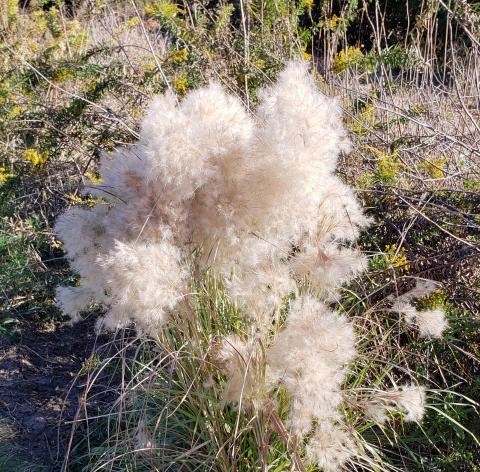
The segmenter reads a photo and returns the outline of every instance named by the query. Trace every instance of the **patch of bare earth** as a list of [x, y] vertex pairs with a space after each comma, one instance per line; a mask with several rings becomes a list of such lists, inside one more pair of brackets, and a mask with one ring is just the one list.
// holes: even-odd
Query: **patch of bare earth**
[[77, 375], [81, 371], [85, 361], [90, 358], [104, 340], [96, 335], [92, 320], [85, 320], [73, 326], [58, 323], [50, 329], [34, 324], [28, 325], [22, 332], [20, 340], [16, 344], [0, 338], [0, 421], [11, 425], [15, 431], [14, 444], [24, 450], [25, 456], [38, 466], [43, 466], [49, 471], [60, 471], [70, 435], [71, 423], [76, 416], [84, 386], [84, 378]]

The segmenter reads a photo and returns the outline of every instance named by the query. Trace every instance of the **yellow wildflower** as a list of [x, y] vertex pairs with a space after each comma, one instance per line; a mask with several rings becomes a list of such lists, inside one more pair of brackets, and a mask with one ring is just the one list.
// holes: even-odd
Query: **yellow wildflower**
[[174, 3], [167, 0], [158, 0], [146, 4], [144, 8], [144, 14], [148, 16], [161, 16], [165, 18], [175, 18], [178, 14], [182, 14], [186, 12]]
[[[362, 112], [356, 115], [356, 119], [352, 123], [352, 129], [355, 133], [360, 134], [366, 134], [370, 131], [369, 128], [374, 127], [376, 119], [375, 114], [375, 108], [372, 103], [368, 103]], [[375, 151], [377, 151], [375, 148], [372, 152], [378, 156]], [[369, 148], [371, 146], [366, 146]]]
[[309, 11], [311, 11], [315, 3], [315, 0], [303, 0], [302, 3], [306, 8]]
[[447, 157], [441, 158], [435, 158], [423, 161], [419, 166], [422, 169], [428, 172], [433, 178], [438, 179], [445, 177], [445, 173], [444, 168], [447, 162]]
[[183, 49], [176, 51], [171, 55], [172, 58], [175, 62], [180, 63], [186, 61], [188, 58], [188, 52], [186, 48], [183, 48]]
[[407, 257], [405, 253], [406, 251], [404, 247], [401, 247], [397, 252], [397, 247], [395, 243], [391, 245], [386, 245], [385, 249], [386, 257], [388, 261], [393, 267], [397, 268], [406, 273], [410, 272], [410, 265], [408, 261]]
[[93, 185], [97, 185], [103, 182], [103, 179], [100, 177], [94, 176], [96, 175], [92, 172], [86, 172], [85, 175], [92, 183]]
[[129, 28], [133, 28], [141, 24], [141, 20], [138, 16], [134, 16], [127, 21], [127, 27]]
[[4, 167], [0, 167], [0, 185], [4, 184], [10, 177], [14, 177], [14, 174], [6, 172], [6, 170]]
[[19, 10], [19, 2], [16, 0], [6, 0], [4, 6], [6, 10], [6, 14], [8, 26], [10, 27], [15, 23], [18, 18]]
[[92, 208], [98, 204], [103, 203], [103, 201], [101, 198], [89, 196], [88, 197], [84, 197], [71, 193], [66, 195], [67, 198], [72, 202], [76, 204], [85, 206], [89, 208]]
[[305, 46], [302, 46], [302, 55], [303, 59], [307, 61], [311, 60], [312, 56], [312, 54], [311, 54], [306, 51], [307, 47], [307, 45], [303, 45]]
[[65, 67], [60, 67], [54, 71], [51, 77], [51, 80], [55, 83], [63, 82], [68, 80], [74, 76], [74, 74], [71, 68]]
[[174, 85], [175, 89], [178, 93], [182, 95], [186, 93], [187, 87], [187, 78], [184, 74], [176, 79]]
[[40, 153], [37, 149], [33, 148], [29, 148], [25, 150], [24, 156], [24, 160], [25, 160], [31, 163], [33, 167], [36, 167], [43, 168], [48, 158], [48, 154], [46, 152], [42, 153]]
[[257, 58], [252, 61], [252, 63], [253, 65], [258, 68], [261, 69], [265, 68], [266, 65], [264, 60], [260, 58]]
[[348, 19], [340, 17], [334, 14], [331, 18], [325, 20], [324, 25], [327, 29], [334, 31], [338, 29], [343, 30], [347, 29], [348, 23]]
[[16, 105], [12, 107], [8, 115], [8, 118], [12, 119], [17, 117], [18, 116], [22, 113], [22, 110], [20, 106]]
[[333, 60], [332, 68], [335, 73], [339, 73], [344, 71], [352, 66], [360, 63], [364, 56], [360, 48], [349, 46], [346, 51], [342, 50], [337, 54], [335, 56]]

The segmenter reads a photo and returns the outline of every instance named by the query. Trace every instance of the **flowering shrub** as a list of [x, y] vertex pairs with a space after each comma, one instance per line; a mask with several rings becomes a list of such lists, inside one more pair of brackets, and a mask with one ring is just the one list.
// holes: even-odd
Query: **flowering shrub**
[[[72, 266], [82, 279], [79, 286], [57, 288], [58, 305], [75, 321], [93, 301], [104, 305], [107, 311], [98, 326], [116, 330], [133, 322], [138, 330], [157, 338], [162, 327], [174, 319], [177, 327], [192, 314], [190, 299], [197, 279], [209, 271], [222, 281], [229, 296], [243, 314], [243, 329], [218, 339], [212, 361], [225, 376], [223, 403], [235, 403], [240, 411], [271, 411], [277, 408], [271, 393], [283, 388], [289, 399], [289, 411], [285, 426], [294, 444], [303, 444], [306, 459], [326, 470], [337, 470], [357, 457], [370, 457], [354, 432], [347, 425], [344, 386], [349, 364], [357, 357], [357, 341], [352, 321], [332, 308], [340, 300], [339, 289], [367, 266], [365, 258], [353, 245], [361, 230], [369, 224], [352, 190], [334, 174], [339, 154], [350, 149], [337, 101], [318, 92], [303, 63], [291, 63], [281, 74], [276, 84], [262, 91], [255, 114], [249, 114], [237, 98], [227, 95], [217, 83], [189, 93], [180, 104], [171, 92], [154, 99], [141, 126], [140, 139], [131, 147], [101, 158], [100, 180], [84, 189], [102, 201], [93, 208], [72, 208], [59, 218], [56, 228]], [[373, 390], [358, 396], [357, 405], [364, 416], [382, 425], [392, 410], [403, 411], [405, 421], [420, 421], [424, 412], [425, 389], [412, 384], [386, 391]], [[418, 324], [421, 336], [439, 336], [446, 327], [442, 311], [417, 312], [411, 301], [432, 292], [429, 281], [393, 301], [392, 311], [403, 313], [408, 324]]]

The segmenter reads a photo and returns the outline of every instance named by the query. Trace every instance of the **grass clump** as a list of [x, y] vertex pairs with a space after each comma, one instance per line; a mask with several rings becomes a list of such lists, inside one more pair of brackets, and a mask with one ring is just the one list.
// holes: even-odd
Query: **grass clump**
[[[137, 146], [121, 150], [100, 165], [101, 184], [89, 190], [96, 196], [104, 187], [117, 189], [109, 207], [71, 208], [56, 225], [72, 265], [81, 276], [82, 285], [57, 289], [58, 305], [76, 321], [93, 300], [104, 305], [107, 314], [97, 322], [100, 328], [117, 329], [133, 324], [157, 342], [145, 341], [159, 350], [158, 355], [141, 361], [141, 369], [161, 359], [147, 379], [132, 365], [133, 394], [126, 389], [121, 396], [134, 398], [122, 404], [112, 451], [108, 437], [93, 463], [96, 467], [115, 466], [140, 470], [149, 463], [160, 469], [181, 463], [188, 468], [204, 465], [221, 470], [249, 470], [273, 466], [326, 470], [359, 466], [366, 470], [396, 470], [395, 454], [384, 453], [384, 444], [395, 444], [399, 455], [408, 454], [410, 468], [421, 460], [397, 434], [419, 434], [408, 423], [420, 424], [428, 407], [430, 372], [410, 369], [410, 345], [420, 346], [449, 332], [449, 321], [442, 307], [421, 307], [416, 301], [432, 295], [439, 285], [431, 280], [412, 276], [415, 286], [396, 295], [391, 294], [370, 308], [343, 293], [341, 286], [366, 269], [366, 261], [352, 245], [368, 222], [350, 190], [332, 173], [340, 150], [349, 150], [344, 132], [330, 100], [317, 93], [303, 63], [291, 63], [275, 85], [263, 91], [255, 116], [247, 115], [239, 103], [214, 84], [187, 95], [183, 101], [168, 93], [154, 100], [143, 124]], [[384, 253], [371, 259], [371, 267], [385, 275], [369, 282], [382, 288], [409, 274], [412, 268], [404, 246], [386, 244]], [[324, 150], [320, 161], [312, 151], [328, 138], [332, 145]], [[318, 187], [321, 179], [325, 188], [316, 201], [308, 189]], [[199, 157], [189, 141], [202, 142], [204, 154]], [[240, 160], [256, 156], [256, 164], [243, 167]], [[203, 113], [199, 126], [192, 118], [192, 110]], [[150, 420], [145, 409], [165, 412]], [[303, 137], [298, 143], [288, 137], [296, 131]], [[122, 234], [114, 232], [119, 220], [125, 225]], [[227, 208], [237, 216], [233, 221], [220, 208]], [[476, 441], [475, 434], [463, 425], [459, 427]], [[475, 408], [475, 401], [465, 397], [465, 406]], [[183, 148], [182, 161], [172, 148]], [[149, 384], [145, 394], [137, 382]], [[275, 193], [269, 179], [273, 178], [278, 188]], [[352, 296], [362, 288], [351, 286]], [[252, 206], [251, 194], [260, 198]], [[130, 407], [142, 416], [128, 414]], [[132, 158], [141, 156], [142, 167]], [[163, 136], [162, 144], [156, 144], [157, 136]], [[284, 139], [279, 155], [276, 147]]]

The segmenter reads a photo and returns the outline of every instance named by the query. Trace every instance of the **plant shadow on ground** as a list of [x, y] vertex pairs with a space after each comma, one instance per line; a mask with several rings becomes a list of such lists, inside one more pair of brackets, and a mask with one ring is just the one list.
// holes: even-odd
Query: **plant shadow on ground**
[[[96, 345], [102, 345], [107, 339], [103, 336], [97, 337], [93, 328], [93, 323], [90, 319], [72, 326], [55, 323], [55, 329], [42, 328], [35, 324], [30, 324], [23, 329], [17, 342], [13, 343], [5, 337], [1, 338], [0, 379], [0, 421], [10, 433], [0, 435], [0, 464], [3, 470], [60, 470], [68, 443], [70, 427], [69, 422], [74, 419], [81, 403], [81, 394], [84, 387], [84, 375], [88, 370], [88, 359], [95, 358]], [[15, 455], [2, 454], [2, 449], [16, 451]], [[29, 469], [29, 464], [35, 464], [35, 468]]]

